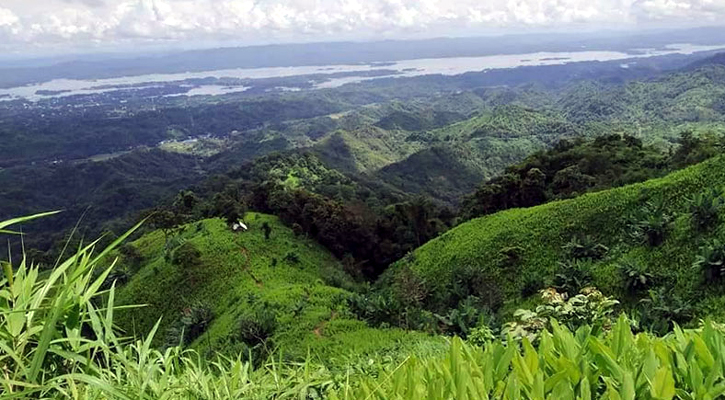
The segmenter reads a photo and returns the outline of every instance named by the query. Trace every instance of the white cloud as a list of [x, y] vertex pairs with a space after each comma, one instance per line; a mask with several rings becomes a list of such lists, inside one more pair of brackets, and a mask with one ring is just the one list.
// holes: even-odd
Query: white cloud
[[0, 27], [6, 27], [14, 25], [19, 22], [19, 17], [14, 13], [10, 10], [5, 8], [0, 7]]
[[722, 22], [725, 17], [725, 0], [639, 0], [636, 5], [637, 11], [643, 14], [645, 18], [662, 20], [663, 19], [682, 17], [704, 21], [717, 22]]
[[184, 41], [210, 41], [232, 39], [254, 42], [281, 40], [336, 39], [342, 37], [366, 37], [415, 33], [444, 33], [448, 30], [473, 29], [499, 29], [529, 27], [548, 27], [559, 28], [581, 24], [609, 27], [624, 26], [655, 22], [673, 24], [692, 22], [719, 22], [725, 20], [725, 0], [46, 0], [40, 1], [4, 0], [4, 8], [0, 7], [0, 37], [7, 46], [68, 44], [75, 45], [163, 40]]

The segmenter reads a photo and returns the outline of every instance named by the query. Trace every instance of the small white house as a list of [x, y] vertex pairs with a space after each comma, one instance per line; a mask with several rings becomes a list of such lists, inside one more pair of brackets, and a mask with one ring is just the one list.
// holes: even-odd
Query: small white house
[[248, 229], [247, 225], [242, 222], [243, 221], [238, 221], [232, 225], [232, 230], [236, 232], [241, 231], [247, 231]]

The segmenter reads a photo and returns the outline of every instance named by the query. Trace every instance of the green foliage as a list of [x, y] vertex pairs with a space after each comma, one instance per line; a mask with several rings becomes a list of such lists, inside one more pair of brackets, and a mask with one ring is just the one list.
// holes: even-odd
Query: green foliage
[[291, 264], [296, 264], [300, 262], [300, 259], [298, 255], [294, 252], [290, 252], [285, 255], [284, 260], [285, 261]]
[[585, 235], [581, 237], [576, 236], [572, 237], [571, 241], [563, 246], [564, 251], [567, 253], [568, 257], [574, 260], [598, 260], [603, 258], [610, 249], [602, 244], [597, 242], [591, 236]]
[[[239, 320], [253, 314], [257, 302], [266, 302], [280, 313], [278, 334], [285, 337], [279, 340], [280, 345], [286, 345], [307, 335], [311, 335], [315, 326], [326, 318], [341, 303], [336, 296], [347, 291], [329, 285], [337, 285], [346, 289], [356, 288], [350, 278], [343, 272], [339, 262], [323, 248], [308, 239], [297, 237], [275, 217], [249, 212], [244, 219], [250, 230], [239, 233], [232, 232], [224, 222], [216, 218], [185, 226], [170, 242], [180, 243], [171, 253], [172, 263], [164, 261], [166, 243], [161, 232], [155, 232], [144, 236], [132, 244], [144, 255], [145, 264], [117, 294], [119, 304], [147, 304], [148, 306], [131, 312], [119, 311], [116, 324], [130, 332], [149, 332], [159, 317], [163, 317], [159, 329], [165, 333], [189, 305], [201, 304], [210, 309], [214, 316], [203, 338], [190, 343], [191, 348], [207, 351], [209, 347], [217, 351], [233, 353], [245, 349], [240, 347]], [[293, 306], [302, 299], [311, 304], [292, 316]], [[262, 227], [266, 222], [275, 232], [266, 240]]]
[[706, 283], [720, 283], [725, 276], [725, 245], [718, 239], [716, 238], [711, 241], [700, 248], [700, 253], [698, 254], [693, 266], [695, 270], [700, 272], [705, 280]]
[[482, 347], [496, 340], [497, 337], [492, 329], [484, 323], [479, 325], [472, 329], [468, 335], [467, 340], [471, 344]]
[[439, 399], [534, 399], [551, 398], [562, 399], [583, 398], [633, 399], [716, 398], [725, 396], [725, 377], [722, 371], [723, 356], [720, 349], [725, 345], [725, 337], [709, 322], [700, 330], [676, 330], [674, 334], [661, 338], [645, 334], [632, 334], [628, 319], [622, 315], [608, 334], [585, 326], [573, 331], [553, 321], [549, 329], [542, 331], [538, 348], [534, 348], [528, 339], [523, 339], [521, 345], [501, 342], [489, 342], [483, 347], [468, 345], [458, 339], [454, 339], [445, 357], [428, 359], [413, 357], [377, 378], [365, 378], [357, 389], [337, 389], [333, 398], [398, 399], [434, 398]]
[[188, 270], [196, 267], [201, 264], [201, 253], [192, 242], [185, 242], [173, 251], [172, 264]]
[[165, 342], [166, 347], [170, 347], [187, 345], [191, 343], [206, 332], [214, 317], [213, 313], [209, 308], [202, 305], [196, 305], [190, 307], [184, 308], [180, 315], [178, 322], [167, 330]]
[[485, 314], [482, 309], [479, 300], [472, 295], [459, 303], [458, 307], [450, 310], [446, 315], [435, 315], [443, 325], [443, 332], [453, 335], [460, 336], [466, 338], [473, 329], [481, 325], [483, 318]]
[[[408, 268], [426, 284], [427, 295], [422, 305], [423, 309], [443, 315], [465, 298], [453, 283], [460, 277], [476, 275], [461, 273], [463, 267], [470, 268], [500, 293], [502, 308], [490, 308], [505, 319], [529, 300], [532, 292], [545, 286], [558, 286], [560, 290], [574, 297], [584, 286], [597, 286], [604, 293], [623, 299], [622, 308], [632, 314], [640, 307], [639, 300], [648, 290], [666, 287], [670, 298], [679, 298], [690, 306], [690, 317], [722, 316], [719, 309], [723, 288], [719, 285], [703, 285], [703, 269], [691, 267], [700, 253], [699, 246], [719, 237], [722, 231], [722, 220], [705, 233], [696, 231], [687, 214], [693, 194], [702, 192], [703, 188], [720, 187], [725, 179], [725, 160], [721, 156], [663, 178], [620, 188], [587, 194], [574, 199], [554, 202], [531, 208], [507, 210], [462, 224], [417, 249], [410, 258], [402, 259], [391, 268], [380, 282], [381, 291], [390, 290], [395, 294], [394, 277]], [[610, 249], [604, 258], [597, 260], [571, 260], [573, 253], [567, 249], [582, 247], [567, 245], [573, 235], [596, 238], [595, 242]], [[502, 249], [517, 248], [515, 262], [503, 262]], [[640, 265], [624, 267], [628, 260], [636, 260]], [[633, 231], [637, 240], [631, 240]]]
[[[3, 263], [4, 276], [0, 281], [0, 363], [0, 391], [6, 399], [49, 398], [177, 399], [276, 398], [320, 398], [336, 388], [352, 389], [354, 385], [350, 378], [369, 371], [372, 376], [385, 365], [375, 353], [369, 353], [358, 363], [336, 372], [318, 363], [258, 359], [256, 369], [239, 354], [229, 358], [210, 352], [205, 359], [193, 350], [185, 350], [173, 345], [163, 350], [155, 350], [156, 334], [159, 330], [160, 319], [153, 325], [146, 337], [130, 337], [118, 331], [115, 318], [123, 308], [115, 304], [116, 290], [112, 285], [108, 290], [99, 290], [114, 265], [108, 256], [129, 234], [121, 237], [108, 248], [93, 254], [94, 242], [70, 256], [47, 275], [23, 260], [15, 271], [8, 263]], [[389, 355], [407, 348], [399, 343], [415, 343], [422, 349], [430, 340], [396, 331], [338, 329], [335, 337], [351, 347], [358, 343], [369, 343], [367, 352], [378, 347]], [[251, 343], [267, 342], [281, 322], [263, 301], [259, 307], [245, 314], [235, 335]], [[193, 341], [188, 335], [207, 337], [223, 314], [213, 318], [210, 308], [195, 306], [184, 309], [179, 320], [184, 337], [176, 343]], [[330, 341], [318, 338], [317, 346], [330, 349]], [[159, 232], [154, 239], [159, 245], [164, 242]], [[138, 246], [143, 254], [148, 250], [145, 246]], [[9, 225], [0, 221], [0, 230]], [[11, 223], [19, 223], [28, 219], [16, 219]], [[93, 272], [98, 268], [104, 271], [99, 275]], [[387, 359], [397, 362], [401, 357]], [[294, 340], [301, 339], [297, 332]], [[432, 354], [424, 351], [417, 354]]]
[[574, 259], [566, 261], [560, 263], [560, 270], [554, 277], [553, 283], [555, 288], [570, 296], [574, 296], [586, 287], [591, 285], [592, 281], [591, 262]]
[[122, 257], [122, 262], [134, 270], [137, 270], [141, 265], [144, 260], [143, 256], [137, 248], [131, 244], [126, 243], [119, 248], [119, 253]]
[[693, 223], [699, 231], [704, 231], [719, 223], [719, 214], [725, 205], [725, 200], [722, 195], [722, 191], [711, 188], [702, 193], [697, 193], [691, 198], [690, 211]]
[[653, 286], [655, 278], [653, 274], [647, 271], [645, 266], [639, 262], [630, 258], [626, 258], [618, 263], [617, 266], [624, 280], [626, 289], [629, 293], [634, 294], [650, 289]]
[[592, 140], [578, 139], [561, 139], [552, 148], [529, 155], [524, 161], [510, 166], [501, 174], [482, 184], [477, 191], [464, 199], [461, 215], [468, 219], [515, 207], [530, 207], [557, 199], [573, 197], [588, 192], [611, 188], [662, 176], [673, 168], [668, 162], [667, 157], [657, 146], [643, 146], [640, 140], [627, 135], [610, 134], [598, 137]]
[[254, 307], [254, 309], [242, 315], [239, 321], [239, 337], [244, 343], [252, 347], [260, 346], [267, 346], [267, 342], [274, 334], [278, 324], [277, 319], [276, 312], [273, 307], [266, 303], [260, 303]]
[[648, 297], [641, 300], [634, 313], [638, 325], [641, 330], [649, 331], [659, 335], [663, 335], [671, 331], [676, 325], [686, 323], [692, 318], [694, 311], [692, 303], [676, 294], [674, 294], [664, 288], [656, 290], [650, 290]]
[[560, 293], [551, 288], [540, 291], [542, 303], [533, 310], [519, 309], [514, 314], [515, 321], [505, 324], [502, 332], [504, 336], [518, 340], [526, 338], [533, 343], [538, 341], [541, 332], [551, 328], [552, 321], [557, 321], [573, 331], [585, 326], [595, 333], [608, 331], [611, 327], [614, 309], [620, 302], [605, 296], [597, 289], [589, 287], [584, 289], [577, 295], [570, 297], [565, 293]]
[[269, 240], [272, 230], [272, 229], [270, 226], [266, 221], [264, 224], [263, 222], [262, 228], [266, 240]]
[[646, 201], [644, 206], [636, 210], [630, 217], [631, 236], [637, 240], [642, 241], [653, 247], [661, 245], [664, 241], [671, 228], [673, 217], [666, 208], [665, 200], [661, 196], [653, 199]]

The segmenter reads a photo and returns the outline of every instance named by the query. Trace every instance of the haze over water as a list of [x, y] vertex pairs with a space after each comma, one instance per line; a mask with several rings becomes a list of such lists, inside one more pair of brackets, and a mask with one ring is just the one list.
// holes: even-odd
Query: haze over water
[[[725, 45], [708, 46], [684, 44], [672, 44], [663, 49], [638, 49], [635, 54], [613, 51], [543, 52], [506, 55], [494, 55], [474, 57], [432, 58], [368, 64], [277, 67], [242, 69], [228, 69], [198, 72], [166, 74], [152, 74], [93, 80], [59, 79], [36, 84], [0, 90], [0, 101], [5, 100], [24, 99], [34, 101], [58, 97], [94, 94], [124, 90], [146, 88], [192, 79], [215, 78], [255, 79], [279, 78], [312, 75], [327, 75], [343, 73], [352, 74], [360, 72], [360, 76], [333, 77], [321, 83], [316, 84], [314, 88], [330, 88], [367, 80], [394, 77], [408, 77], [437, 74], [444, 75], [456, 75], [493, 69], [513, 68], [523, 66], [559, 65], [576, 62], [595, 61], [614, 61], [677, 54], [690, 54], [698, 52], [725, 49]], [[188, 85], [189, 91], [180, 95], [207, 95], [224, 94], [248, 90], [249, 86], [209, 85]], [[379, 72], [374, 76], [364, 76], [371, 72]], [[40, 94], [38, 92], [58, 92]]]

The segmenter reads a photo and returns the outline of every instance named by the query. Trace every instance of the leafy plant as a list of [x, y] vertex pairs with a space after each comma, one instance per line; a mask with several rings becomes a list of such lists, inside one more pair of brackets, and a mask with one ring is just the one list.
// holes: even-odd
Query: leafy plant
[[440, 322], [444, 327], [443, 331], [452, 335], [458, 335], [463, 337], [467, 337], [471, 330], [481, 324], [484, 312], [480, 305], [480, 300], [473, 296], [470, 296], [460, 303], [457, 308], [452, 309], [445, 315], [436, 315]]
[[266, 346], [267, 341], [272, 337], [277, 327], [277, 317], [276, 312], [272, 306], [265, 302], [256, 305], [252, 311], [246, 313], [240, 318], [239, 325], [240, 338], [246, 344], [253, 347], [261, 345]]
[[630, 216], [631, 235], [636, 239], [644, 242], [653, 247], [658, 246], [664, 242], [667, 234], [671, 228], [673, 217], [666, 209], [665, 200], [661, 197], [657, 197], [646, 202], [645, 205]]
[[591, 285], [592, 280], [591, 265], [588, 261], [574, 260], [568, 260], [560, 263], [560, 271], [555, 275], [553, 283], [556, 289], [570, 296], [574, 296], [587, 286]]
[[195, 305], [184, 309], [181, 313], [180, 317], [176, 325], [168, 329], [166, 343], [169, 347], [189, 344], [206, 332], [214, 317], [213, 313], [209, 308], [202, 305]]
[[372, 326], [386, 327], [391, 326], [397, 326], [401, 321], [401, 316], [404, 311], [404, 307], [396, 297], [385, 296], [377, 293], [366, 295], [353, 293], [348, 298], [348, 305], [352, 313]]
[[262, 225], [262, 230], [264, 234], [266, 240], [269, 240], [271, 235], [272, 229], [268, 222], [265, 221]]
[[172, 264], [179, 266], [185, 269], [189, 269], [201, 265], [201, 253], [193, 243], [189, 242], [185, 242], [173, 252], [172, 260]]
[[641, 300], [639, 306], [635, 311], [635, 315], [640, 329], [650, 331], [656, 334], [664, 335], [673, 330], [679, 324], [687, 322], [693, 317], [693, 308], [690, 302], [680, 297], [669, 292], [663, 288], [656, 290], [650, 290], [647, 298]]
[[493, 330], [487, 324], [483, 323], [472, 329], [467, 337], [467, 341], [472, 344], [479, 346], [484, 346], [495, 341], [498, 338]]
[[285, 261], [289, 263], [296, 264], [300, 262], [300, 259], [298, 254], [294, 252], [289, 252], [285, 255], [284, 260]]
[[574, 260], [584, 260], [588, 259], [593, 260], [598, 260], [603, 258], [609, 250], [609, 248], [598, 242], [595, 239], [588, 235], [584, 235], [582, 236], [573, 236], [569, 242], [563, 246], [563, 248], [569, 257]]
[[647, 271], [645, 266], [635, 260], [627, 258], [620, 262], [617, 266], [623, 277], [627, 291], [631, 293], [636, 293], [650, 288], [654, 282], [654, 275], [648, 272]]
[[455, 337], [445, 356], [440, 358], [423, 358], [413, 357], [378, 377], [366, 377], [357, 387], [336, 389], [331, 398], [390, 399], [588, 399], [596, 398], [617, 399], [673, 399], [720, 398], [725, 396], [725, 375], [722, 371], [720, 351], [725, 345], [725, 336], [708, 322], [699, 330], [683, 330], [676, 327], [675, 334], [660, 338], [645, 334], [632, 334], [629, 319], [622, 314], [607, 335], [584, 326], [574, 331], [553, 321], [549, 327], [541, 331], [538, 347], [534, 347], [526, 337], [519, 343], [488, 341], [483, 347], [471, 346]]
[[714, 239], [700, 248], [700, 253], [693, 265], [694, 268], [702, 273], [705, 280], [708, 283], [718, 282], [725, 278], [725, 245], [719, 239]]
[[534, 310], [519, 309], [514, 314], [515, 320], [504, 325], [503, 334], [518, 340], [526, 338], [531, 342], [537, 341], [539, 334], [549, 326], [552, 320], [559, 322], [573, 330], [585, 325], [589, 326], [594, 332], [607, 331], [611, 326], [611, 317], [614, 312], [614, 308], [620, 303], [616, 300], [605, 296], [595, 288], [585, 288], [577, 295], [570, 298], [564, 293], [560, 293], [552, 288], [541, 290], [542, 303]]
[[695, 228], [701, 231], [705, 231], [715, 225], [719, 220], [719, 214], [725, 205], [725, 200], [722, 195], [722, 191], [711, 188], [703, 192], [695, 194], [690, 200], [690, 211]]

